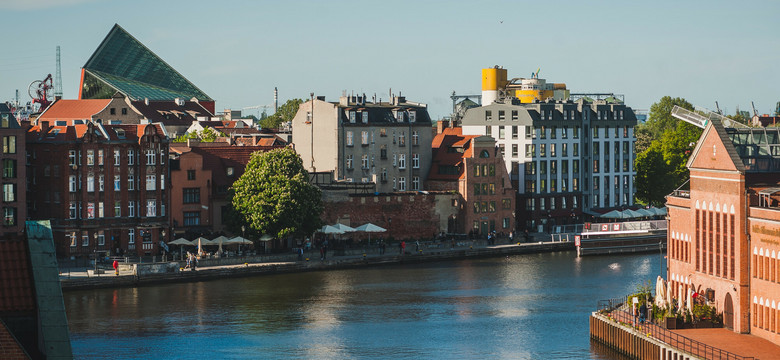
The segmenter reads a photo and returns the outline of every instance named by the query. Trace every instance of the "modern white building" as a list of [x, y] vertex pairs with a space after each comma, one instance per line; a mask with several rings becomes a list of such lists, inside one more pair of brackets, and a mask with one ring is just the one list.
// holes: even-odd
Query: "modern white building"
[[532, 103], [521, 103], [517, 98], [509, 97], [488, 105], [467, 110], [461, 121], [463, 135], [486, 135], [494, 137], [502, 152], [511, 181], [518, 194], [516, 215], [518, 227], [526, 226], [531, 231], [547, 230], [551, 226], [582, 222], [581, 214], [599, 208], [618, 208], [634, 204], [635, 153], [634, 148], [635, 139], [633, 129], [636, 124], [636, 118], [632, 109], [619, 102], [579, 100], [575, 102], [549, 99]]
[[333, 171], [335, 179], [347, 182], [376, 183], [376, 192], [421, 191], [431, 165], [431, 146], [433, 135], [432, 124], [425, 104], [410, 102], [401, 96], [393, 97], [390, 102], [368, 102], [364, 96], [342, 96], [338, 102], [328, 102], [321, 97], [302, 103], [292, 122], [292, 137], [296, 152], [300, 155], [307, 170], [311, 172]]

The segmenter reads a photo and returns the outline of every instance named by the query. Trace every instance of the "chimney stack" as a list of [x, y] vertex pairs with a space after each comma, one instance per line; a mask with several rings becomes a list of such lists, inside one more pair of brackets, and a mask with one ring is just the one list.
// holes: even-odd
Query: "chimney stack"
[[40, 121], [41, 131], [42, 138], [43, 137], [45, 137], [48, 132], [49, 128], [49, 121]]

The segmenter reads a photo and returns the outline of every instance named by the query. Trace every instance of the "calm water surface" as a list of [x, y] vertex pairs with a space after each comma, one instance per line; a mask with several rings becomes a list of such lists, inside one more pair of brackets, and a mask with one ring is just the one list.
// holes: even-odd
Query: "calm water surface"
[[134, 288], [69, 292], [64, 294], [74, 353], [78, 359], [201, 359], [349, 359], [372, 358], [416, 359], [491, 358], [526, 359], [615, 359], [619, 358], [590, 343], [588, 331], [588, 315], [595, 310], [598, 300], [625, 295], [640, 283], [659, 275], [659, 254], [651, 254], [576, 258], [574, 251], [498, 258], [280, 275]]

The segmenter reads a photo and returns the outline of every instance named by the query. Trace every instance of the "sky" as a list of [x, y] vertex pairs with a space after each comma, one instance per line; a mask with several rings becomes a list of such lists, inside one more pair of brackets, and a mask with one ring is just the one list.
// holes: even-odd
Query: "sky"
[[433, 120], [451, 114], [451, 93], [478, 95], [481, 91], [481, 69], [498, 65], [507, 69], [509, 78], [527, 77], [539, 68], [541, 77], [556, 83], [565, 83], [572, 92], [611, 92], [624, 95], [628, 107], [645, 110], [664, 96], [681, 97], [698, 106], [714, 110], [716, 101], [727, 114], [750, 109], [753, 101], [759, 113], [773, 113], [780, 98], [780, 1], [443, 1], [359, 1], [337, 0], [286, 1], [0, 0], [0, 33], [5, 36], [0, 57], [0, 101], [13, 100], [17, 88], [24, 103], [30, 100], [26, 90], [31, 82], [55, 73], [56, 46], [60, 46], [64, 98], [77, 99], [80, 69], [116, 22], [216, 101], [217, 111], [273, 104], [273, 87], [279, 88], [280, 104], [291, 98], [308, 98], [312, 92], [334, 102], [344, 91], [387, 100], [390, 92], [427, 105]]

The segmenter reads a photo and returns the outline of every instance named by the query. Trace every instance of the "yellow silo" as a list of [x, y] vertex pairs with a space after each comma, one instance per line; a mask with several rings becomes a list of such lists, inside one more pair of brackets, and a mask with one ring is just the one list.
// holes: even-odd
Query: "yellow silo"
[[507, 70], [496, 66], [495, 67], [482, 69], [482, 105], [490, 105], [498, 99], [499, 94], [499, 90], [503, 90], [507, 84]]

